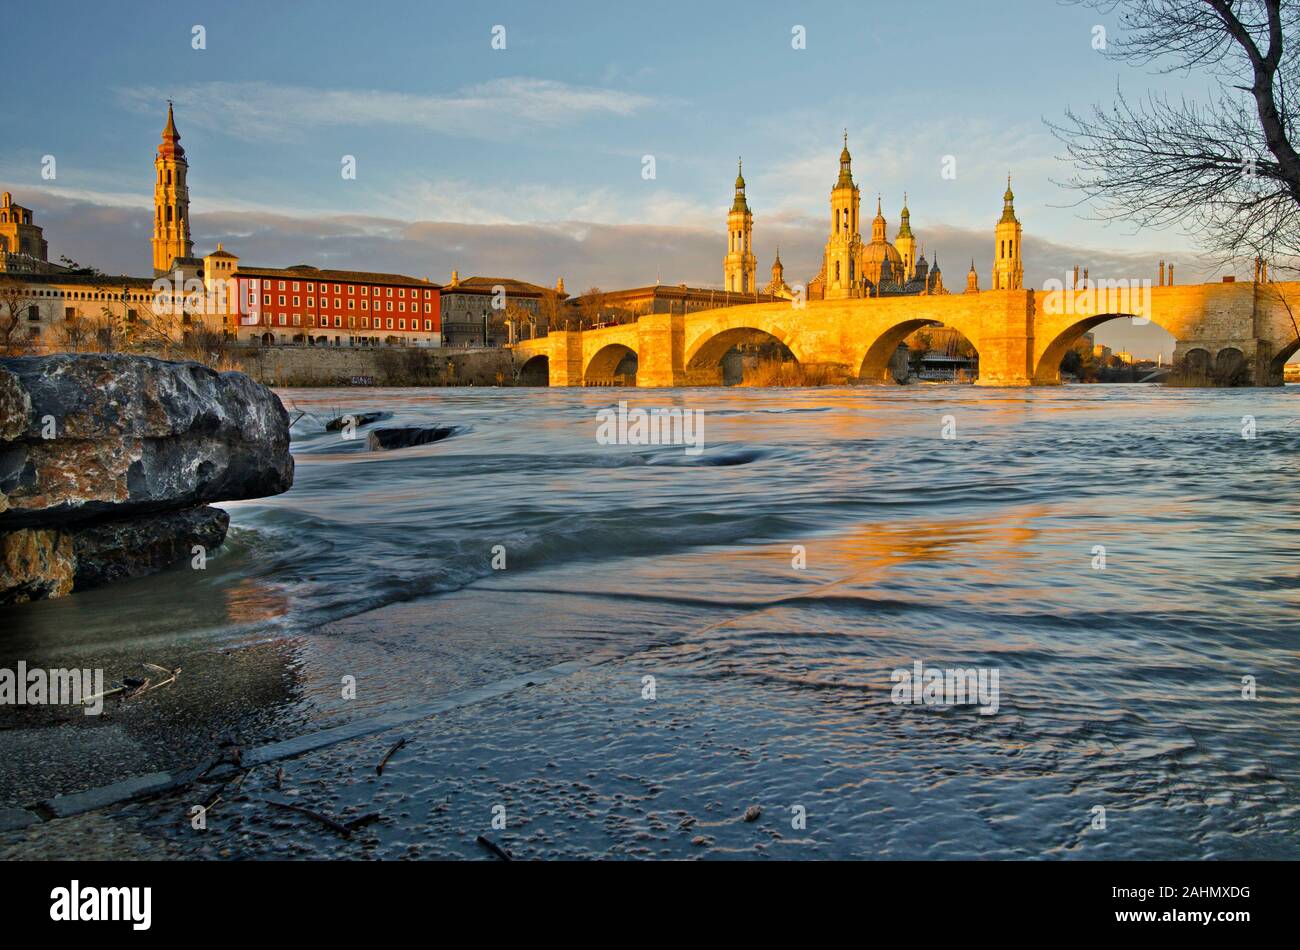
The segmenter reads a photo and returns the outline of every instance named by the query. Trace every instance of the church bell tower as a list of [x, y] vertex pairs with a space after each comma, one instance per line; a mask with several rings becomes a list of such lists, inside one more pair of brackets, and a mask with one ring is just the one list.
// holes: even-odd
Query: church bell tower
[[155, 216], [152, 245], [154, 275], [159, 276], [167, 274], [175, 258], [191, 258], [193, 250], [190, 228], [187, 180], [188, 165], [174, 121], [172, 105], [169, 101], [167, 122], [155, 158], [156, 177], [155, 184]]
[[1022, 227], [1015, 214], [1014, 205], [1014, 196], [1011, 186], [1011, 178], [1009, 174], [1007, 188], [1004, 197], [1004, 211], [995, 229], [995, 254], [992, 278], [994, 290], [1010, 290], [1021, 289], [1023, 284], [1023, 266], [1021, 254], [1021, 241]]
[[826, 251], [825, 299], [857, 297], [861, 274], [862, 244], [859, 227], [859, 189], [852, 179], [851, 156], [847, 147], [847, 132], [845, 132], [844, 147], [841, 153], [839, 177], [831, 192], [832, 223]]
[[755, 292], [756, 258], [752, 248], [752, 216], [745, 194], [746, 185], [743, 176], [743, 163], [738, 163], [738, 174], [735, 184], [735, 197], [727, 218], [728, 232], [728, 252], [724, 259], [724, 289], [729, 292], [750, 293]]

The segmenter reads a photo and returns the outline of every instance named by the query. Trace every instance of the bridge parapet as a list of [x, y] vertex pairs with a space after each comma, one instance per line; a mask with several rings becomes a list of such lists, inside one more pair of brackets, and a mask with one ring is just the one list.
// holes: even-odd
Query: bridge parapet
[[825, 367], [832, 378], [887, 382], [890, 361], [899, 344], [916, 329], [937, 324], [959, 331], [978, 352], [980, 386], [1059, 385], [1061, 359], [1086, 331], [1118, 317], [1129, 316], [1155, 323], [1175, 336], [1174, 361], [1200, 360], [1213, 369], [1219, 359], [1246, 366], [1235, 378], [1263, 385], [1280, 384], [1283, 362], [1300, 348], [1300, 283], [1240, 283], [1141, 287], [1127, 297], [1074, 291], [987, 291], [967, 294], [808, 301], [802, 307], [791, 303], [760, 303], [681, 314], [647, 314], [634, 323], [588, 331], [560, 331], [515, 345], [522, 358], [545, 357], [551, 386], [575, 386], [608, 381], [622, 358], [635, 353], [638, 387], [671, 387], [720, 383], [722, 355], [738, 344], [774, 339], [784, 345], [800, 364]]

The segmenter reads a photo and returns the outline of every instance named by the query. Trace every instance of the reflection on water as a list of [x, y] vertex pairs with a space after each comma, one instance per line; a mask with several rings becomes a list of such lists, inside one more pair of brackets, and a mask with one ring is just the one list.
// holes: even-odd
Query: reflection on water
[[[1298, 777], [1297, 536], [1297, 390], [1171, 391], [1137, 385], [997, 391], [958, 386], [837, 390], [286, 390], [285, 402], [308, 413], [295, 428], [296, 486], [278, 498], [231, 504], [231, 540], [203, 573], [186, 570], [7, 613], [0, 661], [105, 667], [110, 678], [143, 661], [187, 666], [182, 690], [213, 716], [192, 718], [172, 749], [185, 760], [224, 730], [252, 742], [380, 708], [396, 707], [612, 645], [625, 654], [658, 644], [657, 656], [704, 682], [756, 684], [755, 706], [815, 694], [818, 722], [871, 761], [896, 758], [900, 741], [948, 745], [955, 770], [1009, 769], [1008, 756], [1037, 775], [1082, 781], [1091, 772], [1122, 783], [1161, 773], [1178, 782], [1153, 785], [1153, 798], [1231, 785], [1243, 834], [1256, 822], [1296, 828], [1291, 790]], [[991, 666], [1002, 670], [1002, 711], [975, 736], [968, 719], [945, 712], [899, 714], [887, 704], [890, 671], [918, 660], [941, 666]], [[704, 409], [705, 453], [691, 458], [678, 447], [607, 447], [596, 444], [596, 412], [624, 398], [633, 406]], [[391, 411], [381, 425], [456, 424], [466, 431], [446, 442], [385, 454], [322, 427], [344, 411]], [[1049, 801], [1026, 787], [1024, 810], [1067, 808], [1055, 783]], [[119, 717], [138, 744], [154, 741], [142, 714]], [[1260, 701], [1240, 699], [1244, 675], [1258, 678]], [[358, 699], [342, 701], [338, 683], [356, 675]], [[492, 571], [493, 546], [505, 546], [507, 570]], [[1256, 418], [1257, 438], [1241, 438], [1244, 415]], [[944, 416], [954, 417], [956, 439], [941, 439]], [[791, 566], [799, 545], [807, 567]]]

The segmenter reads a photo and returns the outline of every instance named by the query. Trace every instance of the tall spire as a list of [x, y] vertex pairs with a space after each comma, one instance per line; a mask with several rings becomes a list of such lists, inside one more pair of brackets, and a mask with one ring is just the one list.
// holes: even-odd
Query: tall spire
[[885, 243], [887, 239], [886, 234], [886, 222], [883, 214], [881, 200], [881, 196], [878, 192], [877, 199], [877, 213], [872, 223], [872, 242], [878, 244]]
[[853, 186], [851, 167], [851, 156], [847, 146], [847, 128], [844, 133], [844, 146], [840, 158], [840, 168], [839, 177], [837, 181], [836, 187], [847, 186]]
[[1012, 223], [1017, 221], [1014, 209], [1014, 196], [1011, 185], [1011, 175], [1009, 172], [1007, 182], [1007, 189], [1004, 195], [1004, 211], [999, 223]]
[[162, 134], [162, 141], [159, 147], [159, 153], [162, 157], [184, 161], [185, 151], [179, 144], [180, 135], [175, 125], [172, 100], [168, 100], [168, 112], [167, 121]]
[[731, 210], [734, 212], [743, 212], [747, 213], [750, 211], [746, 197], [746, 185], [743, 175], [743, 161], [738, 158], [738, 174], [735, 183], [735, 196]]

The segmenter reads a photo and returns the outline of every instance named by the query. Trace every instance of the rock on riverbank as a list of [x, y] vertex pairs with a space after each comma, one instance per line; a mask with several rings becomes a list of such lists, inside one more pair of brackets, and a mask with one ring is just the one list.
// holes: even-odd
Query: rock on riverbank
[[117, 354], [62, 355], [0, 359], [0, 604], [52, 597], [120, 578], [151, 573], [190, 557], [194, 544], [209, 551], [223, 541], [229, 517], [207, 503], [284, 493], [293, 483], [293, 461], [289, 451], [288, 416], [276, 395], [241, 373], [218, 373], [200, 365]]

